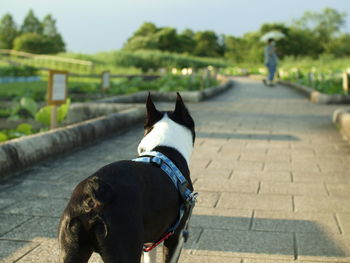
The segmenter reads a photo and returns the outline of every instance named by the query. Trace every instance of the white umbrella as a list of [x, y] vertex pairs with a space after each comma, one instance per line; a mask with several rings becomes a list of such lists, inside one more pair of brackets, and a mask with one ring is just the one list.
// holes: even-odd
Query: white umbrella
[[271, 38], [275, 39], [273, 40], [278, 40], [285, 37], [285, 34], [281, 33], [283, 32], [275, 31], [271, 31], [266, 33], [259, 39], [262, 41], [266, 41]]

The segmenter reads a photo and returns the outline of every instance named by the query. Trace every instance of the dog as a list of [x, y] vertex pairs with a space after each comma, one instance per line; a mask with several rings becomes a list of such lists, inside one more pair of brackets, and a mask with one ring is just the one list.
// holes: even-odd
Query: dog
[[[60, 263], [87, 263], [93, 251], [99, 253], [104, 263], [140, 263], [143, 251], [153, 247], [152, 244], [163, 243], [163, 263], [177, 262], [180, 254], [176, 252], [182, 235], [186, 229], [193, 206], [189, 210], [182, 195], [188, 192], [193, 198], [193, 188], [190, 176], [189, 161], [194, 146], [195, 136], [195, 123], [178, 92], [174, 111], [158, 111], [155, 106], [149, 93], [146, 104], [147, 115], [144, 127], [144, 135], [138, 146], [138, 153], [141, 159], [116, 161], [103, 167], [77, 185], [73, 192], [60, 220], [58, 237], [60, 250]], [[185, 179], [183, 187], [177, 188], [172, 178], [168, 176], [164, 169], [164, 161], [161, 168], [159, 163], [145, 162], [141, 160], [158, 160], [151, 156], [147, 156], [150, 151], [162, 155], [175, 165]], [[145, 253], [144, 262], [155, 262], [155, 253], [153, 249], [150, 253]]]

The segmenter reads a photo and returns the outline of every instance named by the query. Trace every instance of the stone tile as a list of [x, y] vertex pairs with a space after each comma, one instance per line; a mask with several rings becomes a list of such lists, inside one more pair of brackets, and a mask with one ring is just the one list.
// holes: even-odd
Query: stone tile
[[0, 214], [0, 223], [1, 221], [0, 228], [0, 237], [7, 232], [19, 225], [25, 222], [31, 218], [30, 216], [14, 215], [12, 215]]
[[31, 219], [18, 227], [5, 234], [1, 238], [5, 239], [18, 240], [24, 240], [28, 241], [32, 240], [37, 237], [41, 237], [56, 238], [58, 229], [59, 222], [59, 218], [45, 217], [37, 217], [32, 219]]
[[338, 226], [335, 217], [332, 213], [319, 213], [297, 212], [282, 212], [260, 211], [255, 211], [253, 221], [252, 229], [255, 230], [266, 231], [289, 232], [297, 232], [306, 233], [310, 232], [321, 233], [336, 233], [340, 234]]
[[230, 163], [225, 162], [225, 164], [222, 160], [218, 160], [214, 159], [209, 165], [208, 168], [214, 169], [224, 167], [235, 170], [236, 171], [262, 171], [263, 167], [263, 162], [254, 162], [246, 161], [228, 162]]
[[339, 183], [345, 183], [349, 184], [350, 182], [350, 175], [348, 175], [344, 172], [345, 173], [331, 173], [311, 172], [306, 172], [296, 171], [298, 172], [293, 171], [293, 181], [298, 182], [312, 182]]
[[308, 196], [295, 196], [294, 199], [295, 207], [295, 211], [319, 212], [350, 212], [349, 199], [347, 198], [325, 197], [321, 196], [312, 196], [314, 197]]
[[240, 181], [244, 180], [249, 181], [247, 180], [257, 181], [261, 181], [266, 182], [264, 181], [284, 182], [291, 182], [291, 173], [289, 172], [252, 172], [234, 171], [231, 177], [231, 180], [236, 180]]
[[303, 260], [310, 260], [345, 261], [350, 261], [350, 236], [338, 235], [334, 234], [318, 233], [296, 233], [296, 239], [298, 255], [298, 259]]
[[179, 262], [184, 263], [241, 263], [241, 259], [237, 258], [226, 257], [222, 256], [202, 256], [186, 254], [182, 254], [180, 258]]
[[291, 196], [285, 195], [263, 195], [249, 194], [227, 193], [223, 193], [221, 198], [218, 203], [217, 207], [222, 208], [247, 209], [263, 210], [292, 211], [292, 200]]
[[327, 189], [329, 192], [331, 196], [338, 197], [350, 197], [350, 184], [333, 184], [327, 183], [326, 185]]
[[25, 254], [32, 250], [40, 244], [33, 242], [18, 241], [4, 240], [0, 240], [0, 262], [3, 263], [9, 263], [18, 262], [17, 260], [23, 256]]
[[[293, 239], [293, 235], [289, 233], [279, 233], [263, 232], [251, 231], [229, 230], [219, 230], [205, 229], [202, 234], [197, 245], [198, 249], [194, 250], [194, 255], [233, 255], [238, 256], [247, 255], [251, 256], [258, 255], [262, 258], [272, 255], [278, 258], [285, 258], [290, 259], [294, 258]], [[225, 252], [225, 254], [221, 253]]]
[[43, 198], [28, 198], [27, 200], [16, 203], [12, 205], [6, 209], [0, 212], [7, 214], [12, 214], [40, 216], [46, 216], [59, 217], [68, 203], [68, 199], [54, 198], [55, 199], [41, 197]]
[[196, 228], [211, 229], [211, 228], [216, 229], [229, 229], [244, 230], [248, 230], [250, 225], [251, 219], [252, 211], [248, 210], [226, 209], [212, 208], [208, 208], [196, 207], [192, 216], [190, 223], [191, 226]]
[[196, 207], [215, 207], [218, 202], [221, 195], [221, 193], [219, 192], [214, 192], [200, 191], [197, 200]]
[[271, 172], [288, 172], [292, 171], [292, 166], [290, 162], [289, 161], [281, 162], [283, 161], [278, 162], [274, 162], [270, 161], [271, 162], [266, 162], [264, 167], [264, 171]]
[[260, 192], [258, 193], [265, 194], [277, 194], [300, 195], [308, 195], [313, 196], [320, 195], [327, 196], [327, 193], [325, 187], [322, 183], [301, 183], [291, 182], [293, 183], [287, 182], [262, 182], [261, 185]]
[[17, 201], [14, 199], [10, 198], [6, 198], [2, 197], [4, 196], [3, 194], [0, 198], [0, 210], [15, 203]]
[[192, 181], [197, 178], [214, 179], [228, 179], [232, 172], [232, 169], [223, 168], [219, 169], [212, 169], [208, 168], [204, 169], [200, 169], [194, 168], [191, 172], [191, 177]]
[[252, 193], [257, 193], [258, 187], [258, 182], [250, 181], [245, 181], [247, 182], [234, 180], [224, 179], [204, 179], [200, 178], [195, 182], [194, 186], [196, 190], [201, 191], [201, 190], [206, 191], [219, 191], [226, 192], [224, 191], [231, 192]]
[[71, 194], [73, 189], [72, 185], [68, 186], [63, 184], [37, 181], [30, 180], [26, 180], [21, 183], [14, 186], [1, 193], [7, 196], [16, 198], [17, 197], [23, 198], [24, 197], [29, 197], [33, 196], [40, 197], [46, 197], [65, 198], [69, 198]]
[[340, 227], [342, 232], [347, 235], [350, 235], [350, 212], [346, 212], [348, 213], [338, 213], [337, 215], [337, 219], [338, 217]]
[[346, 172], [350, 171], [350, 165], [342, 164], [338, 162], [334, 162], [336, 163], [320, 163], [319, 165], [322, 172]]

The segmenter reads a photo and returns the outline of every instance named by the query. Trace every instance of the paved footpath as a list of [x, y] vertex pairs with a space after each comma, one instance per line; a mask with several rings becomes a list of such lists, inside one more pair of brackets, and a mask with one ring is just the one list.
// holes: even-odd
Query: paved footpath
[[[306, 262], [350, 262], [350, 145], [343, 140], [331, 121], [331, 113], [340, 106], [314, 105], [291, 89], [280, 86], [268, 88], [253, 80], [238, 77], [234, 88], [210, 101], [188, 105], [197, 123], [197, 139], [191, 164], [191, 168], [196, 190], [201, 193], [191, 224], [191, 237], [182, 255], [180, 262], [193, 263], [244, 263], [267, 262], [277, 263]], [[0, 185], [0, 262], [56, 262], [58, 252], [56, 240], [58, 220], [72, 190], [77, 183], [103, 165], [116, 160], [135, 157], [137, 145], [142, 135], [141, 124], [125, 134], [108, 139], [65, 156], [39, 164]], [[94, 255], [90, 262], [101, 262], [98, 256]], [[160, 107], [168, 108], [170, 104], [161, 104]]]

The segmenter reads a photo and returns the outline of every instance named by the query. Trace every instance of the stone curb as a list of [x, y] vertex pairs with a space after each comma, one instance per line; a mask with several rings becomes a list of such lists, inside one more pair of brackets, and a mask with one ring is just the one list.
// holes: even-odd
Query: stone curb
[[350, 111], [347, 111], [343, 109], [337, 109], [333, 114], [333, 123], [338, 127], [340, 131], [346, 138], [346, 139], [350, 141]]
[[97, 140], [113, 133], [117, 134], [124, 130], [135, 123], [144, 119], [145, 115], [145, 111], [144, 107], [138, 107], [129, 110], [97, 118], [61, 128], [46, 132], [28, 136], [0, 144], [0, 180], [12, 173], [23, 169], [45, 159], [67, 152], [72, 149]]
[[[224, 84], [214, 87], [210, 88], [200, 91], [180, 91], [181, 96], [185, 102], [199, 102], [212, 97], [228, 89], [233, 86], [233, 81], [229, 81]], [[105, 99], [98, 100], [97, 102], [108, 103], [144, 103], [146, 100], [148, 95], [148, 91], [144, 91], [136, 93], [129, 95], [125, 95], [117, 96]], [[154, 101], [170, 102], [176, 100], [176, 92], [163, 92], [151, 91], [151, 94]]]
[[286, 86], [291, 87], [301, 92], [307, 96], [310, 100], [311, 102], [321, 104], [341, 104], [350, 103], [350, 96], [342, 95], [338, 94], [330, 95], [318, 92], [313, 89], [309, 87], [294, 83], [289, 82], [287, 81], [279, 80], [278, 83]]

